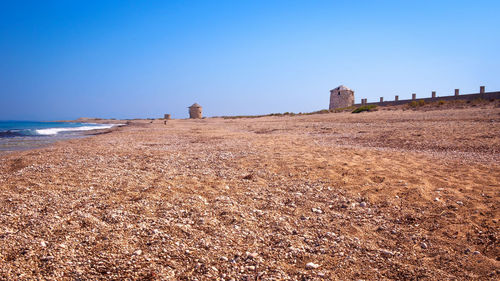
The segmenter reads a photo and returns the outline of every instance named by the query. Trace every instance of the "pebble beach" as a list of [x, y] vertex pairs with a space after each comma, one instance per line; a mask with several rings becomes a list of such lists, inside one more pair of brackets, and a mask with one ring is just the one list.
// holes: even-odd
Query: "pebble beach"
[[500, 276], [500, 108], [496, 102], [476, 107], [438, 109], [426, 111], [394, 109], [354, 114], [346, 112], [310, 115], [249, 118], [210, 118], [194, 120], [136, 120], [96, 135], [58, 142], [43, 148], [0, 154], [0, 280], [418, 280], [498, 280]]

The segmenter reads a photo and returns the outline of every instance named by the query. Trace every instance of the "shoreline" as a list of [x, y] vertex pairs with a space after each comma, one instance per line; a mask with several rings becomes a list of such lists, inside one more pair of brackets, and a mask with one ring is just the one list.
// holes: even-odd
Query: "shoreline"
[[[31, 135], [21, 136], [9, 138], [3, 138], [4, 143], [1, 145], [5, 147], [0, 148], [0, 155], [10, 154], [14, 152], [42, 148], [47, 147], [55, 143], [59, 142], [102, 134], [108, 133], [120, 127], [127, 126], [126, 124], [118, 123], [121, 126], [117, 126], [114, 124], [109, 124], [114, 126], [110, 128], [95, 129], [89, 130], [76, 131], [67, 133], [57, 133], [53, 135]], [[96, 123], [81, 123], [91, 125]], [[10, 140], [11, 145], [8, 145]], [[6, 148], [11, 147], [10, 150]], [[100, 123], [103, 124], [107, 124], [109, 123]], [[59, 122], [58, 120], [53, 122]], [[1, 137], [0, 141], [2, 141]]]

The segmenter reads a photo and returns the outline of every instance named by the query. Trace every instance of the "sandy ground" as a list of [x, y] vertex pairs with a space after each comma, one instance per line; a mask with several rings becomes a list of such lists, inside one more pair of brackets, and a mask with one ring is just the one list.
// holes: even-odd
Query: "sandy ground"
[[339, 113], [306, 116], [236, 119], [170, 120], [165, 126], [162, 121], [137, 121], [106, 134], [61, 142], [42, 149], [0, 155], [0, 280], [288, 280], [385, 280], [389, 279], [430, 280], [498, 280], [500, 273], [499, 221], [500, 217], [500, 108], [490, 107], [426, 111], [381, 111], [357, 114]]

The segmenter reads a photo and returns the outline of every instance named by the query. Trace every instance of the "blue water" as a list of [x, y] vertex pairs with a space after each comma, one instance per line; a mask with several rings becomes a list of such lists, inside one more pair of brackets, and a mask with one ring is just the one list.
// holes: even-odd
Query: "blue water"
[[110, 128], [112, 125], [102, 124], [79, 123], [67, 122], [47, 122], [25, 121], [0, 121], [0, 137], [32, 136], [47, 136], [73, 132], [90, 130], [97, 129], [101, 129]]
[[107, 124], [82, 123], [70, 122], [48, 122], [26, 121], [0, 121], [0, 151], [6, 151], [19, 150], [40, 147], [59, 140], [78, 137], [82, 136], [84, 131], [100, 129], [105, 129], [113, 127], [113, 125]]

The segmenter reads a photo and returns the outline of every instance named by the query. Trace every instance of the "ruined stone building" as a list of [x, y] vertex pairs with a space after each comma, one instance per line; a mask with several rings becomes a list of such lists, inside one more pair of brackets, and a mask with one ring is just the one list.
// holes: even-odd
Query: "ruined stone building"
[[202, 108], [199, 104], [195, 103], [193, 105], [189, 107], [189, 112], [190, 118], [195, 119], [201, 119], [202, 117]]
[[354, 91], [348, 88], [343, 85], [341, 85], [336, 88], [330, 90], [330, 101], [329, 110], [333, 110], [338, 108], [342, 108], [349, 107], [354, 105]]

